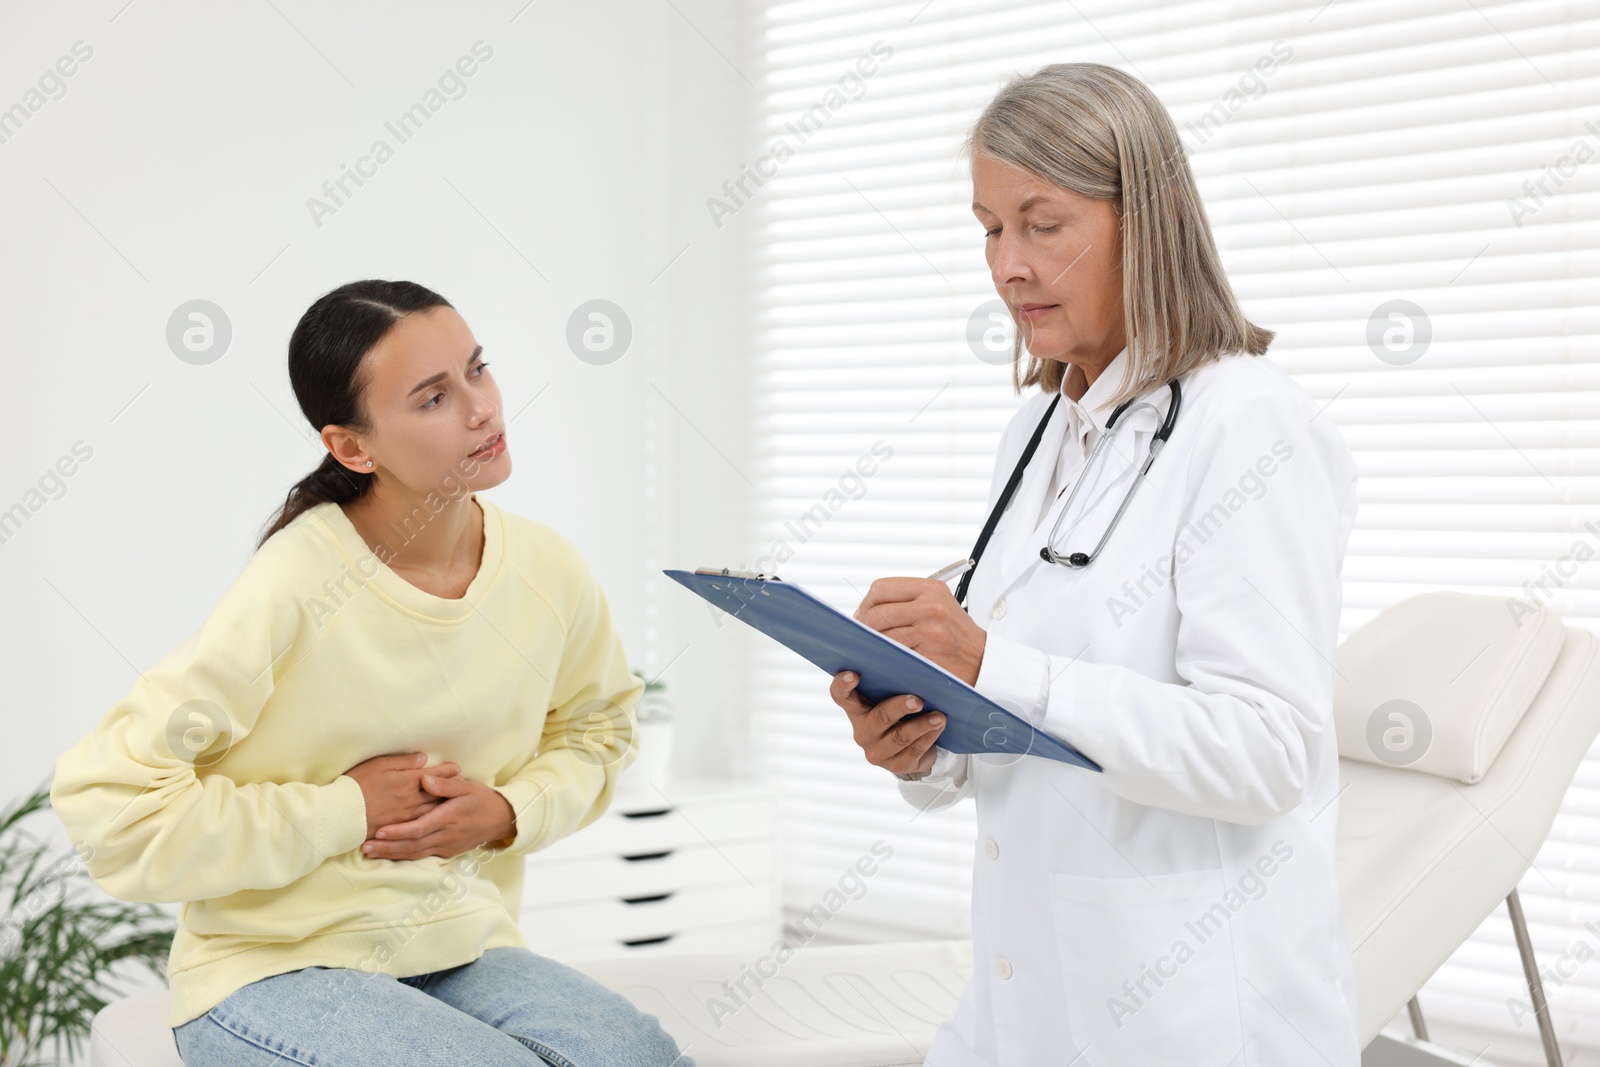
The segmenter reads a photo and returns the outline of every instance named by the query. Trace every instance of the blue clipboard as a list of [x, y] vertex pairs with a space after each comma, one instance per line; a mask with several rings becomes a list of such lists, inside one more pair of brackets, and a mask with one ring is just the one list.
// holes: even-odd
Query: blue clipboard
[[1102, 767], [1065, 742], [1034, 728], [1030, 723], [986, 697], [937, 664], [904, 645], [839, 612], [798, 585], [770, 576], [704, 569], [696, 571], [666, 569], [662, 572], [715, 606], [788, 647], [830, 675], [850, 669], [859, 675], [858, 692], [873, 704], [902, 693], [920, 696], [925, 706], [920, 715], [942, 710], [948, 719], [936, 745], [956, 753], [996, 753], [1039, 756], [1101, 772]]

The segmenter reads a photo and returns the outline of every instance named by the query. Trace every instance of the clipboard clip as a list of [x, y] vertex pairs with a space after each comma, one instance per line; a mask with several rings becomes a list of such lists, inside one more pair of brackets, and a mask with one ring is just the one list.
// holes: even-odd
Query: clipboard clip
[[761, 581], [781, 581], [782, 579], [775, 575], [754, 572], [735, 570], [727, 568], [697, 568], [694, 573], [700, 575], [731, 577]]

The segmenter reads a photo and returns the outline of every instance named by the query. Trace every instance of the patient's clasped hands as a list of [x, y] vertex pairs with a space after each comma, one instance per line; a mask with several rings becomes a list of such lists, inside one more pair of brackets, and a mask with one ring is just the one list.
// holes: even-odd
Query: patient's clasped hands
[[505, 798], [491, 787], [462, 776], [459, 766], [451, 761], [425, 767], [426, 754], [417, 752], [374, 756], [344, 772], [360, 784], [367, 807], [367, 839], [361, 847], [362, 854], [373, 859], [409, 860], [429, 856], [449, 858], [487, 843], [506, 844], [516, 835], [515, 813]]

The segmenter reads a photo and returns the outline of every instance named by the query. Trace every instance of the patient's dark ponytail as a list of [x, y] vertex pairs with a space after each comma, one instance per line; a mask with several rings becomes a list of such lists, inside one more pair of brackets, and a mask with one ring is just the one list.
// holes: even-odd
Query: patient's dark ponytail
[[[318, 433], [327, 425], [339, 425], [367, 433], [371, 428], [364, 406], [365, 380], [360, 372], [363, 357], [404, 315], [436, 307], [453, 307], [444, 297], [418, 284], [406, 281], [363, 280], [345, 284], [319, 297], [300, 319], [289, 341], [288, 366], [291, 383], [303, 414]], [[348, 469], [328, 453], [319, 466], [290, 489], [280, 513], [262, 535], [257, 547], [309, 508], [324, 502], [350, 503], [368, 493], [373, 475]]]

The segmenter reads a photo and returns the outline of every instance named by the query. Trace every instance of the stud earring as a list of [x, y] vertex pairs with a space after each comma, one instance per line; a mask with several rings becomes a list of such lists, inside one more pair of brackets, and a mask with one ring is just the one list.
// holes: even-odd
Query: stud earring
[[374, 463], [370, 460], [366, 461], [366, 467], [372, 467]]

